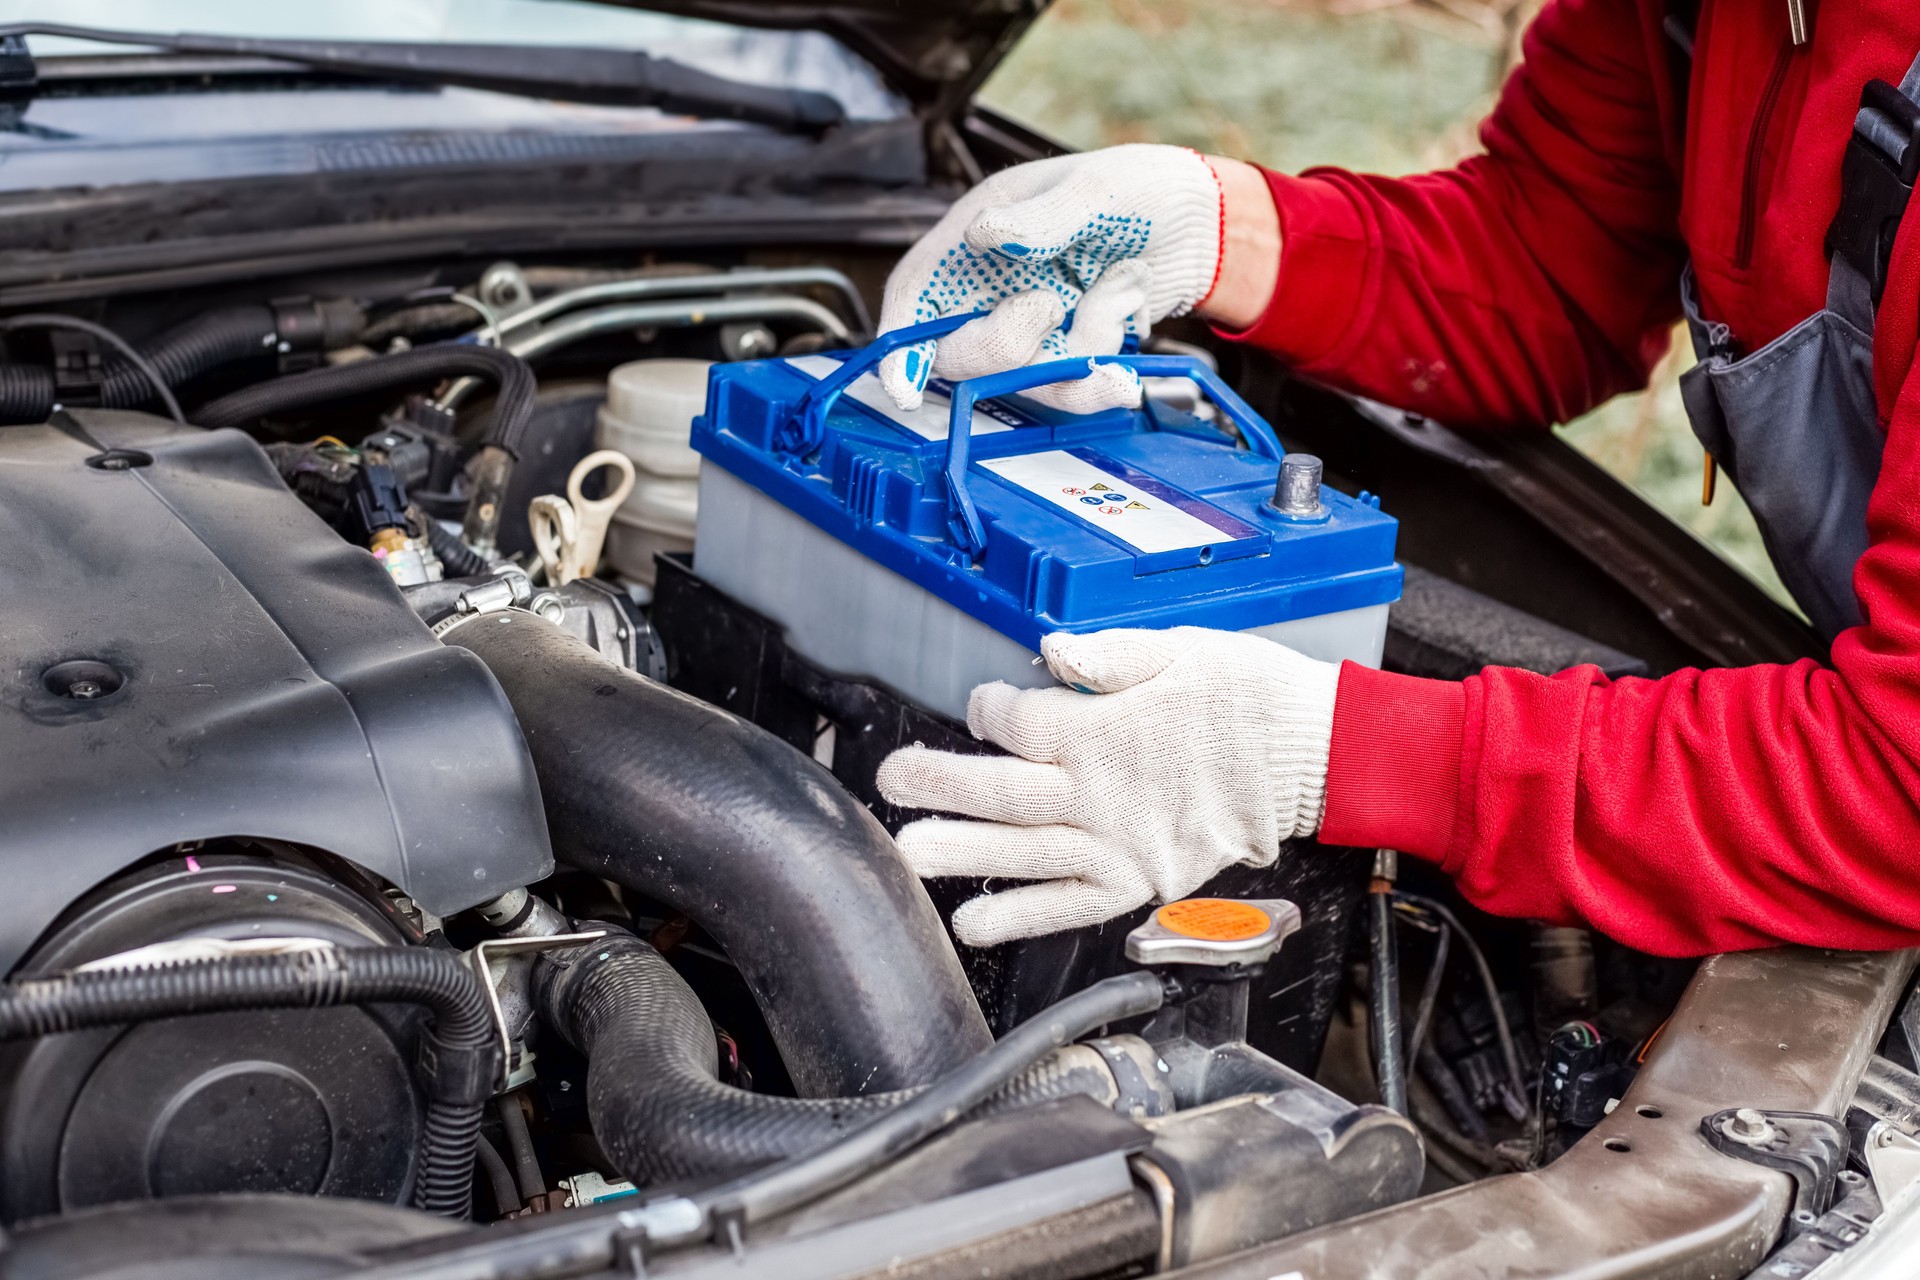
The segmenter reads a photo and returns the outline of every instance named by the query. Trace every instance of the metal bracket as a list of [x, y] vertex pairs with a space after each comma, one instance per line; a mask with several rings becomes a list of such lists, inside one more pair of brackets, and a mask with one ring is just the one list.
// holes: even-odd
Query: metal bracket
[[1702, 1118], [1701, 1129], [1709, 1144], [1725, 1155], [1788, 1173], [1795, 1181], [1794, 1223], [1810, 1222], [1829, 1208], [1836, 1175], [1844, 1166], [1850, 1142], [1844, 1123], [1822, 1113], [1737, 1108], [1720, 1111]]
[[507, 972], [503, 962], [497, 972], [494, 964], [522, 955], [594, 941], [606, 936], [605, 930], [524, 938], [500, 938], [484, 940], [466, 953], [468, 962], [481, 982], [500, 1043], [502, 1071], [508, 1088], [524, 1082], [515, 1079], [516, 1063], [513, 1038], [499, 994], [498, 985]]
[[1836, 1204], [1823, 1215], [1796, 1214], [1788, 1241], [1754, 1272], [1748, 1280], [1798, 1280], [1864, 1240], [1882, 1211], [1881, 1201], [1870, 1181], [1854, 1171], [1844, 1171], [1837, 1175]]
[[1920, 1178], [1920, 1139], [1882, 1119], [1870, 1127], [1863, 1144], [1863, 1155], [1875, 1188], [1883, 1202], [1890, 1203], [1911, 1184]]
[[647, 1278], [647, 1254], [652, 1245], [683, 1243], [699, 1238], [708, 1231], [708, 1214], [703, 1206], [686, 1196], [669, 1196], [619, 1213], [611, 1241], [615, 1270], [639, 1280]]

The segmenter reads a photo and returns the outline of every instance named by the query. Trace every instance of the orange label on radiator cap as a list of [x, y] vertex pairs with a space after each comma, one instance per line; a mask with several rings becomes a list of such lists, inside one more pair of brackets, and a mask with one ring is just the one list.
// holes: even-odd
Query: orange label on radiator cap
[[1246, 940], [1257, 936], [1272, 926], [1272, 918], [1265, 910], [1243, 901], [1214, 898], [1192, 898], [1167, 904], [1156, 912], [1155, 919], [1162, 926], [1188, 937], [1208, 941], [1229, 942]]

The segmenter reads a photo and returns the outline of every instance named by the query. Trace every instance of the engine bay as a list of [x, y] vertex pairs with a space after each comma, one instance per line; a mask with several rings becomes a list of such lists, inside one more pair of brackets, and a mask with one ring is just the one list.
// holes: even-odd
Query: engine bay
[[[1688, 963], [1637, 954], [1579, 928], [1491, 919], [1468, 908], [1438, 871], [1381, 852], [1290, 842], [1271, 866], [1228, 870], [1196, 897], [1094, 927], [978, 949], [954, 941], [949, 918], [980, 883], [916, 878], [891, 839], [909, 819], [877, 791], [879, 761], [907, 744], [980, 752], [950, 694], [883, 656], [946, 646], [947, 665], [1006, 663], [918, 596], [890, 596], [729, 489], [702, 434], [766, 432], [765, 465], [804, 496], [837, 492], [928, 540], [969, 537], [962, 503], [939, 486], [945, 424], [924, 452], [874, 441], [847, 353], [870, 339], [882, 252], [716, 254], [710, 261], [451, 262], [122, 298], [5, 319], [0, 386], [0, 656], [9, 686], [0, 738], [0, 862], [12, 872], [0, 943], [10, 980], [0, 997], [0, 1274], [106, 1275], [135, 1265], [158, 1241], [195, 1274], [492, 1276], [693, 1273], [1117, 1276], [1190, 1269], [1247, 1277], [1391, 1274], [1404, 1251], [1531, 1230], [1547, 1276], [1600, 1237], [1685, 1252], [1705, 1232], [1754, 1266], [1776, 1245], [1767, 1215], [1807, 1214], [1796, 1240], [1876, 1191], [1868, 1133], [1912, 1135], [1920, 1101], [1910, 957], [1777, 952]], [[976, 550], [1020, 589], [1119, 618], [1171, 599], [1181, 570], [1312, 560], [1279, 587], [1293, 613], [1209, 625], [1289, 627], [1332, 655], [1454, 677], [1489, 662], [1644, 674], [1698, 653], [1543, 587], [1539, 614], [1511, 603], [1532, 554], [1461, 550], [1445, 493], [1412, 492], [1395, 451], [1456, 448], [1442, 428], [1291, 387], [1187, 329], [1149, 343], [1149, 408], [1129, 445], [1006, 396], [994, 403], [1103, 478], [1068, 490], [1103, 514], [1201, 493], [1248, 533], [1145, 545], [1103, 580], [1068, 503], [990, 522]], [[1845, 1116], [1812, 1185], [1722, 1151], [1759, 1131], [1803, 1150], [1797, 1112]], [[846, 370], [824, 439], [783, 453], [773, 422]], [[1288, 513], [1279, 439], [1326, 456], [1325, 498]], [[1287, 545], [1256, 527], [1278, 471]], [[1597, 1178], [1619, 1183], [1605, 1211], [1580, 1205]]]

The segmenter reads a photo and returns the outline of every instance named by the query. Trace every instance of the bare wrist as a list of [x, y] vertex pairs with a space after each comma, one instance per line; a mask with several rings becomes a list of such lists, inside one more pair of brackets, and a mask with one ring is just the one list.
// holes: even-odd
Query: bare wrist
[[1279, 219], [1266, 178], [1257, 168], [1243, 161], [1217, 156], [1206, 156], [1221, 184], [1223, 203], [1221, 258], [1213, 290], [1196, 306], [1196, 312], [1225, 329], [1243, 329], [1251, 326], [1264, 312], [1277, 284], [1281, 246]]

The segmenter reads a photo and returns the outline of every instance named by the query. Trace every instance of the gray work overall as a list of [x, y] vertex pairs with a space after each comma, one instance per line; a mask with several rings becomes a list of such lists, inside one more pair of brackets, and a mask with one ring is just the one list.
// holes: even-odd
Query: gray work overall
[[1702, 315], [1691, 267], [1683, 277], [1682, 298], [1698, 364], [1681, 377], [1682, 394], [1695, 435], [1746, 498], [1779, 576], [1815, 626], [1827, 640], [1862, 619], [1852, 583], [1854, 565], [1867, 547], [1866, 506], [1879, 473], [1884, 437], [1877, 415], [1872, 362], [1874, 323], [1893, 241], [1920, 158], [1920, 62], [1918, 56], [1899, 89], [1878, 81], [1866, 91], [1843, 166], [1842, 205], [1826, 240], [1831, 262], [1826, 307], [1755, 352], [1737, 359], [1729, 328]]

